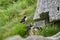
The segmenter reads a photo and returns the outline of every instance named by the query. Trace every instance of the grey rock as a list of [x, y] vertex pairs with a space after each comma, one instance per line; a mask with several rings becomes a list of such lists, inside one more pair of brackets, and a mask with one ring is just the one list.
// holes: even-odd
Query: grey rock
[[18, 35], [14, 35], [16, 36], [9, 37], [4, 40], [25, 40], [23, 38]]
[[[34, 20], [39, 19], [41, 19], [40, 15], [41, 16], [40, 14], [43, 12], [50, 12], [48, 13], [49, 15], [49, 22], [55, 21], [56, 20], [60, 20], [60, 0], [37, 0], [37, 7], [33, 18]], [[59, 9], [59, 10], [58, 11], [58, 9]], [[45, 23], [45, 22], [44, 21], [44, 23]], [[39, 24], [39, 26], [40, 26], [40, 25]]]
[[[41, 18], [40, 17], [40, 14], [43, 12], [48, 12], [49, 10], [49, 16], [50, 22], [56, 20], [60, 20], [60, 0], [38, 0], [37, 2], [37, 6], [34, 16], [34, 20], [37, 19]], [[59, 7], [59, 10], [56, 8]]]
[[41, 36], [28, 36], [30, 37], [26, 38], [26, 40], [51, 40], [53, 39], [49, 39]]
[[34, 23], [34, 27], [41, 27], [45, 26], [45, 20], [42, 20]]
[[10, 37], [9, 37], [4, 40], [60, 40], [60, 32], [55, 35], [50, 37], [45, 37], [36, 35], [32, 35], [26, 38], [23, 38], [18, 35], [17, 35]]

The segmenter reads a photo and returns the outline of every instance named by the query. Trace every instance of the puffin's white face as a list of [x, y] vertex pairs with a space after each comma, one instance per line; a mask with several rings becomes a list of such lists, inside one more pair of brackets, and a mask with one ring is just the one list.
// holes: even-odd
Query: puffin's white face
[[33, 30], [38, 31], [38, 29], [36, 28]]

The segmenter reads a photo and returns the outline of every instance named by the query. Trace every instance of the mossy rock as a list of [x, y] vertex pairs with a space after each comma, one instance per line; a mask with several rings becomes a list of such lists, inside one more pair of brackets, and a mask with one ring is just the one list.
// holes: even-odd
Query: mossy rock
[[48, 16], [49, 12], [42, 12], [40, 15], [40, 19], [44, 19], [42, 20], [49, 18], [49, 14]]

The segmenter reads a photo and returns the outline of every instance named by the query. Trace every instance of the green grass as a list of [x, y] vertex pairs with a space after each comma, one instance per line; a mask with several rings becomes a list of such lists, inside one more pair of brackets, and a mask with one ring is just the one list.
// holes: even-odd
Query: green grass
[[49, 25], [42, 28], [42, 30], [39, 30], [39, 34], [45, 36], [45, 37], [52, 36], [59, 32], [60, 30], [59, 26], [55, 24], [51, 24], [53, 25]]
[[[1, 9], [0, 14], [0, 30], [2, 30], [0, 33], [1, 34], [0, 37], [1, 38], [2, 37], [3, 38], [4, 38], [15, 35], [19, 34], [20, 36], [25, 37], [27, 36], [25, 35], [29, 36], [28, 35], [27, 33], [26, 35], [26, 27], [29, 23], [30, 25], [30, 22], [33, 22], [33, 16], [35, 11], [36, 5], [36, 0], [24, 0], [26, 1], [22, 0], [19, 0], [15, 2], [14, 1], [14, 0], [13, 1], [9, 0], [5, 1], [7, 0], [1, 0], [0, 3], [1, 1], [0, 7], [0, 11]], [[20, 23], [20, 21], [22, 18], [24, 14], [26, 14], [28, 18], [28, 21], [27, 22], [23, 24], [24, 23]], [[3, 2], [4, 2], [4, 3], [3, 4]], [[6, 6], [6, 4], [7, 4], [7, 5]], [[2, 36], [3, 34], [3, 37]]]
[[0, 40], [3, 40], [3, 37], [1, 29], [0, 32]]

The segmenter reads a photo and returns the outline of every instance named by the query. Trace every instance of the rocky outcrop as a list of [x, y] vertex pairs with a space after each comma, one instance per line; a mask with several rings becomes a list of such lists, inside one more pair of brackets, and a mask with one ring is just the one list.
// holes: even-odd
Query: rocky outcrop
[[23, 38], [18, 35], [14, 35], [16, 36], [9, 37], [4, 40], [25, 40]]
[[40, 18], [40, 14], [43, 12], [49, 12], [49, 17], [50, 21], [57, 20], [59, 20], [60, 18], [59, 14], [60, 16], [60, 0], [38, 0], [37, 3], [37, 7], [35, 12], [34, 19], [39, 19]]
[[46, 37], [34, 35], [30, 36], [26, 38], [22, 38], [18, 35], [11, 37], [4, 39], [7, 40], [60, 40], [60, 32], [55, 35], [50, 37]]
[[34, 23], [34, 27], [41, 27], [45, 26], [45, 20], [41, 20], [39, 21]]
[[[60, 20], [60, 0], [37, 0], [37, 6], [34, 16], [33, 20], [34, 18], [34, 20], [41, 19], [40, 15], [41, 17], [40, 13], [41, 15], [43, 11], [44, 12], [50, 12], [48, 13], [49, 15], [49, 22], [55, 21], [56, 20]], [[46, 13], [44, 13], [44, 14], [45, 14]], [[44, 15], [42, 15], [42, 16], [43, 16]], [[45, 23], [45, 22], [44, 21], [44, 23]]]
[[25, 40], [54, 40], [52, 38], [48, 38], [41, 36], [30, 36]]

